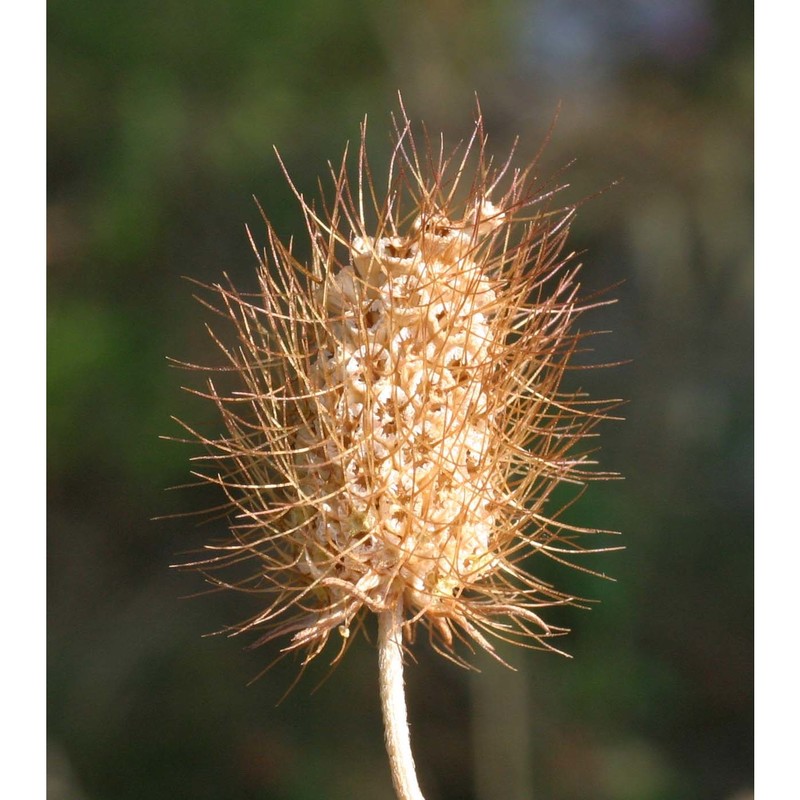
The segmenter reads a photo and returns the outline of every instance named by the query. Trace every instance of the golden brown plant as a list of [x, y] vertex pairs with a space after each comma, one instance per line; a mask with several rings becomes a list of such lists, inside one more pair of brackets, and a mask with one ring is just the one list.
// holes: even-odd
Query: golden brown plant
[[[474, 642], [493, 653], [489, 635], [541, 647], [560, 632], [540, 617], [541, 608], [574, 600], [527, 572], [526, 558], [539, 553], [561, 561], [585, 550], [580, 541], [589, 531], [560, 523], [546, 506], [556, 486], [606, 475], [591, 471], [587, 453], [575, 450], [611, 406], [561, 388], [562, 378], [585, 334], [575, 328], [579, 314], [600, 301], [578, 299], [577, 266], [563, 250], [575, 207], [554, 207], [555, 186], [537, 186], [529, 168], [514, 172], [510, 158], [496, 169], [488, 157], [480, 115], [470, 142], [453, 153], [416, 145], [405, 113], [398, 127], [385, 198], [368, 166], [363, 128], [355, 183], [348, 181], [345, 158], [333, 176], [334, 200], [320, 212], [298, 195], [312, 245], [310, 263], [300, 263], [266, 220], [268, 247], [259, 257], [259, 293], [241, 294], [230, 282], [210, 287], [216, 301], [203, 301], [234, 329], [233, 341], [211, 333], [225, 360], [201, 394], [215, 402], [227, 430], [217, 438], [190, 432], [208, 448], [199, 477], [220, 487], [229, 501], [231, 537], [192, 563], [219, 585], [264, 594], [263, 610], [235, 630], [261, 632], [257, 644], [288, 636], [285, 650], [305, 649], [305, 663], [319, 654], [332, 634], [340, 641], [339, 658], [370, 611], [378, 615], [382, 697], [396, 789], [400, 797], [422, 797], [413, 776], [402, 691], [402, 648], [422, 625], [438, 652], [460, 661], [454, 641]], [[217, 577], [227, 567], [236, 578]]]

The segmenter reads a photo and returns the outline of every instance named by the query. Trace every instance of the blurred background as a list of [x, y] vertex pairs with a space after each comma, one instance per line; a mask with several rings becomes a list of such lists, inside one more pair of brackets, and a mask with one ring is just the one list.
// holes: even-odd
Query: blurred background
[[407, 670], [412, 742], [428, 800], [744, 800], [752, 795], [752, 424], [752, 5], [718, 0], [605, 0], [349, 2], [342, 0], [114, 0], [52, 0], [48, 5], [48, 519], [48, 797], [54, 800], [393, 798], [379, 715], [375, 649], [362, 638], [328, 679], [327, 659], [319, 659], [283, 703], [276, 706], [297, 673], [297, 660], [286, 658], [249, 686], [279, 649], [245, 650], [245, 639], [202, 638], [255, 611], [248, 597], [218, 595], [186, 598], [203, 590], [201, 577], [167, 569], [180, 555], [220, 531], [221, 522], [198, 528], [191, 519], [151, 520], [215, 504], [213, 492], [164, 490], [188, 480], [188, 448], [158, 438], [179, 433], [171, 414], [196, 424], [211, 423], [211, 411], [179, 388], [194, 378], [168, 367], [166, 356], [203, 362], [212, 359], [203, 313], [182, 275], [213, 282], [226, 270], [245, 289], [253, 285], [255, 263], [243, 227], [265, 242], [254, 194], [284, 238], [304, 239], [303, 221], [271, 150], [276, 145], [299, 188], [308, 195], [368, 114], [370, 156], [378, 171], [387, 161], [398, 88], [410, 115], [454, 143], [471, 132], [477, 91], [494, 153], [505, 155], [517, 134], [520, 164], [534, 156], [561, 107], [540, 171], [544, 176], [577, 159], [565, 175], [573, 201], [621, 182], [582, 207], [572, 233], [589, 289], [616, 284], [617, 305], [598, 310], [587, 323], [614, 333], [593, 339], [595, 361], [630, 361], [581, 379], [595, 395], [626, 398], [625, 422], [604, 425], [600, 463], [626, 480], [592, 485], [568, 520], [623, 531], [625, 551], [596, 556], [590, 565], [616, 581], [534, 564], [562, 589], [601, 601], [590, 612], [555, 608], [547, 619], [574, 629], [561, 644], [573, 657], [504, 650], [516, 673], [476, 658], [480, 676], [459, 669], [419, 645]]

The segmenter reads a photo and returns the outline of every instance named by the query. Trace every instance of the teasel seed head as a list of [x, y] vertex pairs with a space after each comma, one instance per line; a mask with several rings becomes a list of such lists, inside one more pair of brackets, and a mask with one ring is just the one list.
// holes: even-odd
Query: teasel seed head
[[189, 432], [207, 448], [196, 475], [222, 489], [229, 504], [230, 537], [190, 563], [217, 585], [264, 595], [261, 611], [233, 630], [259, 632], [255, 645], [286, 636], [284, 650], [305, 650], [305, 663], [320, 653], [332, 634], [339, 640], [341, 656], [369, 612], [398, 616], [407, 641], [422, 625], [438, 652], [460, 661], [456, 639], [494, 651], [490, 636], [550, 648], [550, 637], [563, 632], [540, 617], [542, 608], [575, 600], [527, 572], [531, 554], [568, 562], [583, 551], [584, 531], [558, 521], [551, 497], [557, 486], [610, 475], [594, 472], [583, 442], [614, 405], [562, 388], [562, 380], [585, 336], [576, 325], [582, 312], [605, 301], [579, 298], [578, 267], [564, 247], [576, 207], [556, 205], [557, 186], [536, 183], [529, 169], [513, 171], [510, 158], [495, 168], [488, 154], [480, 115], [469, 143], [452, 153], [417, 144], [405, 113], [396, 125], [396, 140], [384, 200], [367, 162], [364, 125], [357, 161], [358, 180], [348, 179], [346, 153], [340, 168], [331, 168], [334, 200], [319, 210], [295, 190], [308, 227], [311, 257], [300, 262], [266, 219], [268, 247], [259, 253], [258, 292], [246, 295], [229, 282], [207, 287], [212, 299], [203, 300], [232, 330], [233, 338], [211, 331], [223, 359], [200, 393], [215, 403], [226, 431], [217, 437]]

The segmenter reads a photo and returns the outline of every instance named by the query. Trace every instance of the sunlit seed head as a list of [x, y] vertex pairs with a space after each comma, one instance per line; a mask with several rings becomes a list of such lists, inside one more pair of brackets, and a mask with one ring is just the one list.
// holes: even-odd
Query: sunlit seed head
[[557, 484], [594, 478], [576, 447], [611, 406], [561, 389], [561, 380], [581, 340], [574, 321], [591, 303], [577, 299], [576, 268], [562, 251], [574, 209], [553, 206], [554, 187], [537, 186], [508, 162], [493, 170], [480, 120], [468, 146], [450, 155], [419, 150], [404, 118], [398, 130], [386, 199], [381, 200], [361, 142], [357, 183], [348, 182], [345, 163], [333, 173], [334, 199], [323, 216], [299, 196], [312, 244], [309, 263], [299, 263], [267, 223], [269, 247], [259, 258], [259, 294], [242, 295], [232, 286], [214, 285], [215, 309], [233, 326], [233, 342], [213, 336], [226, 360], [218, 374], [239, 384], [228, 392], [209, 380], [206, 396], [216, 403], [227, 431], [219, 437], [198, 436], [210, 451], [204, 478], [220, 486], [230, 503], [231, 538], [195, 564], [211, 576], [229, 567], [237, 579], [219, 583], [266, 596], [264, 608], [238, 629], [263, 631], [260, 641], [289, 635], [287, 649], [306, 648], [311, 659], [337, 630], [344, 648], [366, 613], [402, 606], [409, 636], [416, 625], [427, 626], [434, 644], [450, 656], [455, 638], [470, 639], [492, 651], [486, 633], [538, 644], [559, 631], [540, 619], [540, 608], [572, 599], [528, 574], [526, 558], [536, 552], [562, 560], [582, 551], [576, 530], [558, 522], [547, 501]]

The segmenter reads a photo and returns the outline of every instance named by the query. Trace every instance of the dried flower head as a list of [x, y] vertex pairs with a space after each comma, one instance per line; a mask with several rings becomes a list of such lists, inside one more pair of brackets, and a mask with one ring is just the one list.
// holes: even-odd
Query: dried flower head
[[[355, 184], [347, 181], [346, 158], [333, 174], [334, 201], [320, 212], [297, 193], [307, 223], [312, 254], [308, 263], [299, 262], [266, 220], [269, 247], [259, 258], [260, 292], [247, 296], [229, 284], [211, 286], [217, 302], [207, 304], [234, 328], [234, 344], [212, 333], [226, 361], [203, 394], [215, 402], [227, 430], [218, 439], [197, 435], [209, 452], [202, 478], [221, 487], [231, 505], [231, 538], [195, 564], [220, 583], [267, 596], [262, 611], [236, 629], [262, 631], [259, 643], [288, 635], [287, 650], [306, 648], [306, 662], [318, 654], [334, 631], [345, 649], [368, 611], [394, 621], [394, 642], [401, 627], [407, 639], [422, 625], [439, 651], [455, 659], [454, 639], [471, 640], [492, 652], [487, 633], [537, 645], [559, 631], [540, 618], [540, 608], [573, 599], [527, 573], [524, 559], [536, 552], [561, 560], [581, 550], [579, 531], [557, 521], [544, 507], [560, 482], [582, 483], [589, 476], [587, 454], [575, 450], [610, 406], [561, 389], [562, 378], [584, 335], [575, 329], [576, 318], [595, 302], [578, 300], [577, 265], [563, 249], [575, 207], [554, 208], [554, 187], [536, 186], [528, 170], [512, 171], [509, 160], [493, 169], [480, 119], [468, 144], [451, 154], [416, 145], [405, 114], [398, 127], [385, 198], [380, 197], [366, 158], [363, 129]], [[212, 576], [226, 567], [234, 568], [235, 582]]]

